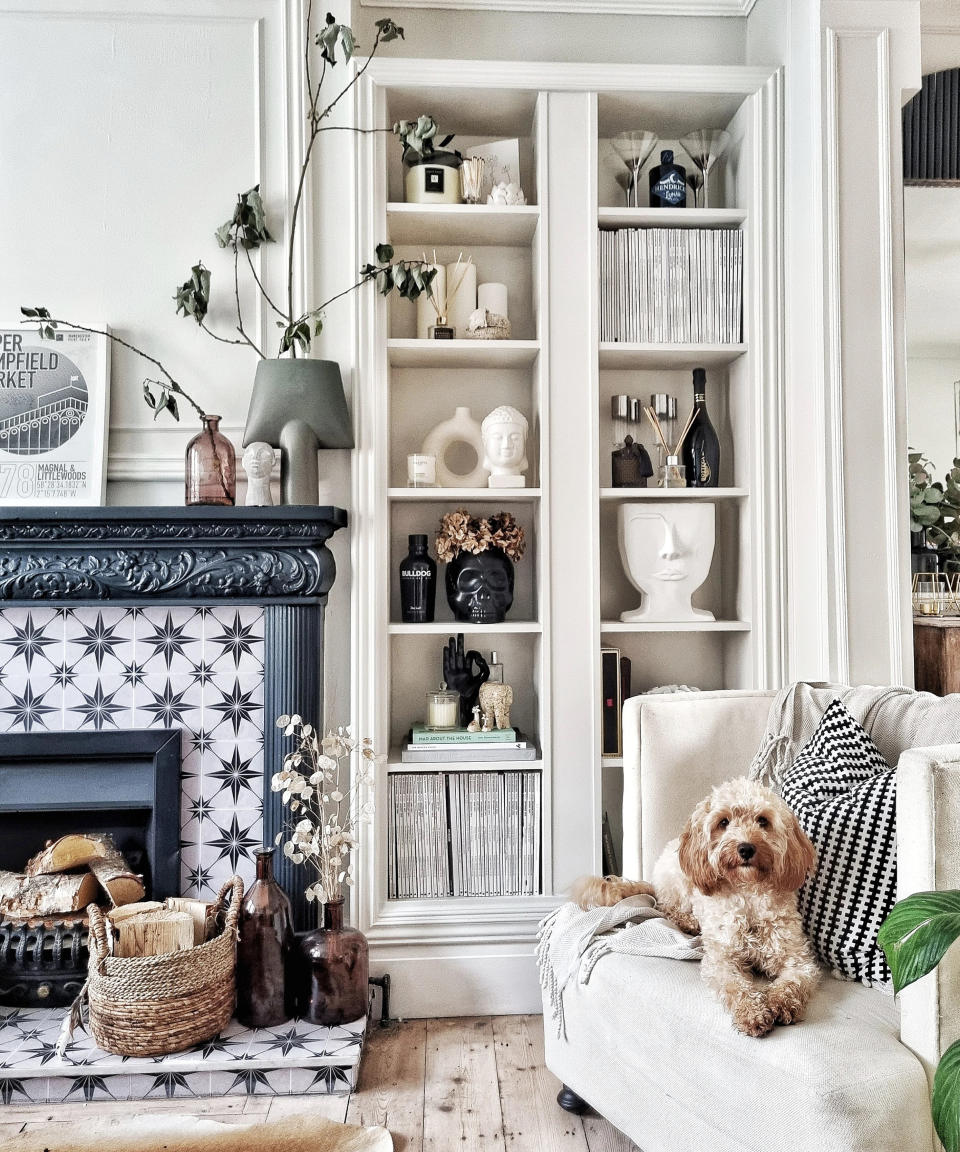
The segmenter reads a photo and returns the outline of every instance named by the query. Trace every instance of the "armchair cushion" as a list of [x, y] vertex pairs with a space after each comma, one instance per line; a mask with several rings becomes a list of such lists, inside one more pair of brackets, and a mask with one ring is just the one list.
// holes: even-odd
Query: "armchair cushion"
[[932, 1134], [926, 1077], [918, 1060], [898, 1041], [898, 1011], [894, 1000], [856, 983], [825, 978], [812, 998], [805, 1021], [758, 1040], [735, 1032], [727, 1013], [700, 978], [699, 966], [668, 959], [609, 953], [601, 958], [586, 985], [572, 980], [564, 996], [566, 1039], [557, 1038], [555, 1027], [545, 1027], [546, 1063], [556, 1075], [647, 1152], [701, 1149], [724, 1152], [931, 1152]]
[[827, 707], [813, 736], [784, 775], [781, 793], [817, 850], [817, 868], [800, 891], [799, 906], [805, 930], [821, 960], [842, 976], [889, 990], [891, 977], [885, 956], [877, 944], [877, 932], [896, 900], [896, 770], [888, 766], [871, 738], [838, 699]]

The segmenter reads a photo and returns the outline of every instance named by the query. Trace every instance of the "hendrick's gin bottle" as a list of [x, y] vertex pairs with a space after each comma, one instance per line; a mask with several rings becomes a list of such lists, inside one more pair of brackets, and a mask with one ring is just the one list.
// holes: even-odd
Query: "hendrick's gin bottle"
[[686, 170], [674, 162], [673, 150], [666, 149], [660, 152], [661, 164], [650, 169], [649, 175], [650, 195], [650, 206], [658, 208], [679, 208], [686, 207]]
[[705, 391], [706, 375], [704, 368], [696, 368], [693, 372], [694, 406], [694, 420], [684, 440], [682, 447], [682, 462], [686, 465], [687, 486], [713, 488], [719, 486], [720, 450], [718, 437], [707, 411]]

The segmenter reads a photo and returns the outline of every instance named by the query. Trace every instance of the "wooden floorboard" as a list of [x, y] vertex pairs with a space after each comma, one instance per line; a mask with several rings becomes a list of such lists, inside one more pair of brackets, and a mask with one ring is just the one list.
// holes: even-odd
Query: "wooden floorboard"
[[592, 1114], [581, 1119], [562, 1110], [555, 1102], [560, 1083], [544, 1066], [542, 1018], [536, 1015], [401, 1021], [383, 1030], [373, 1025], [367, 1037], [357, 1090], [350, 1096], [213, 1097], [188, 1101], [181, 1099], [56, 1105], [0, 1107], [0, 1143], [22, 1130], [55, 1132], [59, 1126], [98, 1119], [123, 1120], [135, 1113], [205, 1116], [225, 1123], [258, 1124], [298, 1113], [367, 1126], [383, 1125], [393, 1134], [394, 1152], [569, 1152], [640, 1152], [635, 1145], [603, 1119]]
[[494, 1149], [503, 1148], [503, 1127], [500, 1106], [491, 1017], [428, 1020], [426, 1031], [423, 1152], [449, 1152], [453, 1150]]
[[368, 1035], [361, 1064], [357, 1089], [350, 1098], [347, 1121], [365, 1126], [378, 1124], [387, 1128], [393, 1136], [395, 1152], [422, 1152], [423, 1137], [427, 1024], [423, 1019], [396, 1023], [386, 1028], [373, 1027]]
[[506, 1016], [492, 1018], [500, 1100], [506, 1149], [514, 1150], [540, 1149], [544, 1152], [589, 1152], [581, 1119], [564, 1111], [555, 1102], [561, 1083], [544, 1067], [543, 1031], [542, 1016]]

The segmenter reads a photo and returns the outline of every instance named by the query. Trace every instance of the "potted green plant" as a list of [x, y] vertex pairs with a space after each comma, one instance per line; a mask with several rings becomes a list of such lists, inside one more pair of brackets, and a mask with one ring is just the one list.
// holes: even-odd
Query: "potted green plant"
[[943, 483], [933, 480], [933, 466], [923, 453], [911, 451], [908, 455], [912, 570], [922, 572], [943, 570], [957, 565], [957, 555], [960, 550], [960, 459], [955, 459]]
[[[332, 362], [305, 359], [323, 326], [326, 308], [338, 299], [371, 282], [383, 296], [395, 293], [411, 301], [428, 291], [437, 271], [422, 260], [397, 259], [391, 244], [377, 244], [372, 261], [362, 265], [355, 281], [326, 301], [304, 309], [294, 307], [295, 242], [309, 169], [319, 137], [335, 127], [327, 122], [338, 104], [365, 72], [382, 44], [404, 37], [403, 29], [388, 17], [376, 21], [374, 41], [367, 58], [328, 103], [322, 96], [339, 56], [348, 63], [358, 48], [352, 29], [327, 14], [323, 28], [314, 35], [312, 27], [313, 3], [308, 0], [306, 15], [305, 81], [307, 93], [307, 137], [304, 156], [290, 209], [286, 259], [286, 282], [284, 295], [269, 294], [258, 275], [251, 253], [273, 239], [258, 185], [238, 195], [230, 218], [214, 231], [217, 244], [233, 253], [233, 274], [231, 288], [237, 325], [228, 333], [214, 331], [208, 322], [212, 281], [211, 271], [200, 260], [174, 294], [177, 314], [192, 319], [207, 336], [220, 343], [247, 346], [260, 358], [251, 403], [261, 413], [275, 407], [288, 415], [289, 397], [320, 390], [325, 405], [339, 386], [339, 367]], [[210, 421], [214, 421], [160, 360], [116, 335], [84, 326], [40, 306], [20, 309], [28, 321], [38, 321], [41, 337], [52, 339], [58, 324], [105, 335], [157, 368], [160, 377], [143, 381], [143, 397], [156, 416], [165, 411], [179, 421], [179, 400], [189, 403], [203, 423], [211, 444], [206, 456], [220, 461], [220, 475], [213, 480], [223, 503], [233, 503], [232, 474], [227, 478], [222, 459], [215, 451]], [[241, 308], [240, 277], [250, 277], [280, 331], [275, 358], [268, 357], [246, 327]], [[409, 146], [433, 150], [428, 138], [408, 132]], [[318, 79], [313, 73], [310, 48], [318, 48], [321, 63]], [[348, 420], [340, 387], [340, 421]], [[296, 444], [311, 443], [301, 435]]]
[[[960, 890], [917, 892], [896, 903], [880, 929], [877, 940], [886, 955], [893, 979], [895, 994], [929, 973], [937, 966], [948, 949], [960, 936]], [[936, 1131], [947, 1152], [960, 1152], [960, 1039], [943, 1053], [935, 1074], [931, 1099], [932, 1116]]]

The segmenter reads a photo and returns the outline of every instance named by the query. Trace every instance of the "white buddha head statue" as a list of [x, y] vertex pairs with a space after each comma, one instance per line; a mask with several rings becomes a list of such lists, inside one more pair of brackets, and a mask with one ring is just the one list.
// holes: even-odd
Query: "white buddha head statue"
[[704, 582], [709, 572], [715, 546], [715, 504], [706, 501], [662, 502], [621, 504], [618, 519], [620, 553], [625, 572], [635, 588], [643, 594], [642, 607], [621, 613], [623, 622], [677, 622], [715, 619], [713, 613], [692, 607], [691, 596]]
[[518, 475], [527, 469], [526, 442], [528, 431], [528, 422], [524, 415], [512, 406], [502, 405], [490, 412], [482, 422], [481, 429], [484, 452], [483, 466], [493, 476], [507, 476]]

